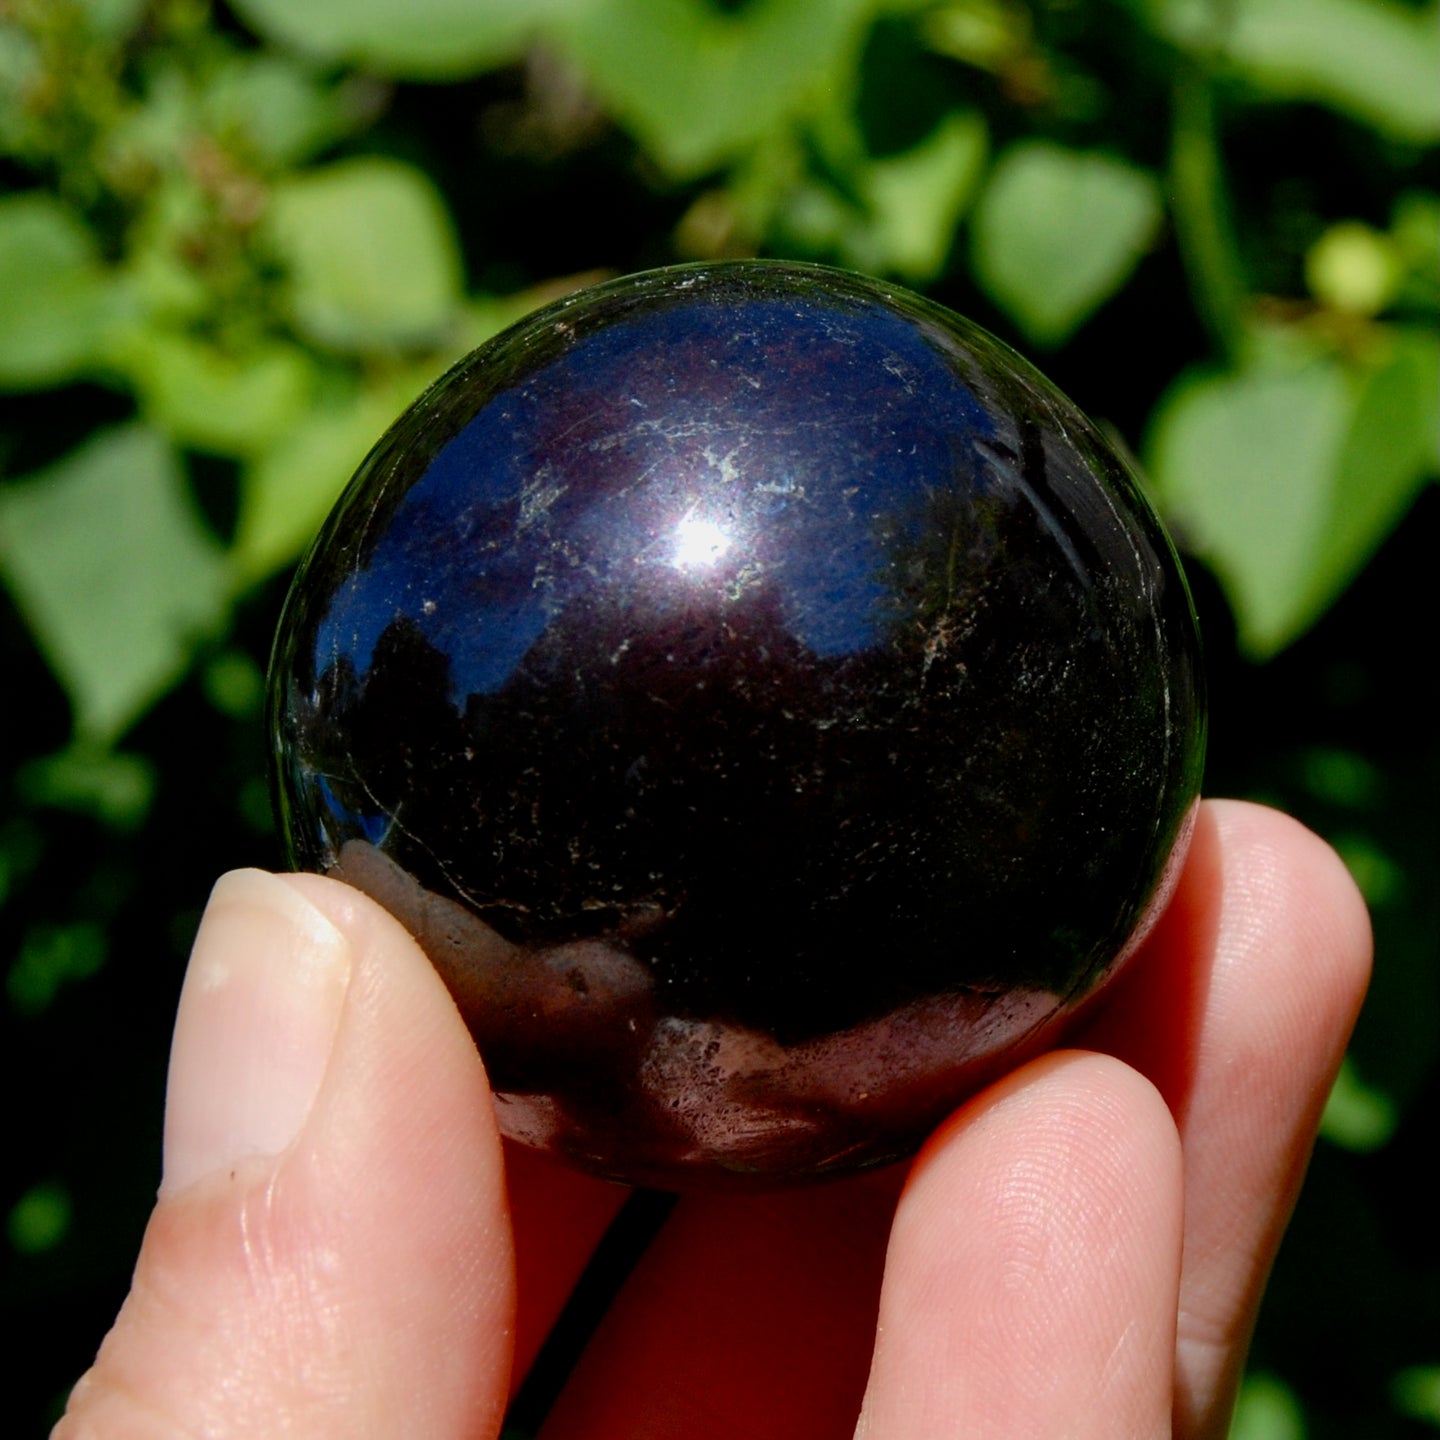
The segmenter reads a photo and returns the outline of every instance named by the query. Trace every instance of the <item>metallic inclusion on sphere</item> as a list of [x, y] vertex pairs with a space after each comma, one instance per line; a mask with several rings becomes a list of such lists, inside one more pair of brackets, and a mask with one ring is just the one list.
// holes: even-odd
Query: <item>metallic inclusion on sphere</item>
[[407, 925], [447, 981], [484, 1055], [504, 1132], [602, 1175], [651, 1185], [778, 1183], [876, 1165], [911, 1152], [960, 1099], [1057, 1038], [1064, 1021], [1118, 969], [1163, 905], [1188, 839], [1204, 749], [1203, 687], [1194, 612], [1173, 549], [1123, 459], [1074, 407], [1017, 355], [963, 319], [895, 287], [817, 267], [741, 262], [660, 270], [600, 286], [543, 309], [466, 358], [404, 414], [363, 464], [301, 567], [277, 637], [270, 698], [278, 809], [291, 861], [365, 889]]

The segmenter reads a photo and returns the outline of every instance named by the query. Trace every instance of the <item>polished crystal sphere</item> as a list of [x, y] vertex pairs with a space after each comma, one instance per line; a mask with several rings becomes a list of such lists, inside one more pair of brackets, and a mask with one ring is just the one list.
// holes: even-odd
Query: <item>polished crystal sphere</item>
[[446, 980], [484, 1055], [504, 1133], [604, 1176], [646, 1184], [780, 1183], [876, 1165], [911, 1152], [960, 1099], [1048, 1043], [1133, 951], [1166, 899], [1194, 817], [1204, 742], [1202, 679], [1194, 611], [1174, 552], [1122, 455], [1030, 365], [973, 324], [895, 286], [818, 267], [742, 261], [657, 271], [601, 285], [541, 310], [466, 358], [400, 417], [362, 465], [299, 570], [276, 641], [270, 697], [278, 812], [293, 864], [344, 878], [400, 918]]

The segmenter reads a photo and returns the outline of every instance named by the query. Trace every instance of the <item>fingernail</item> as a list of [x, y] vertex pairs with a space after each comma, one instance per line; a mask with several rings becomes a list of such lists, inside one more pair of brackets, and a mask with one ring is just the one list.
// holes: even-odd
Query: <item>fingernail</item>
[[227, 874], [216, 884], [196, 938], [180, 999], [170, 1061], [165, 1122], [162, 1194], [173, 1192], [252, 1156], [277, 1156], [295, 1140], [314, 1102], [331, 1055], [351, 971], [351, 951], [345, 935], [285, 879], [260, 871], [246, 870]]

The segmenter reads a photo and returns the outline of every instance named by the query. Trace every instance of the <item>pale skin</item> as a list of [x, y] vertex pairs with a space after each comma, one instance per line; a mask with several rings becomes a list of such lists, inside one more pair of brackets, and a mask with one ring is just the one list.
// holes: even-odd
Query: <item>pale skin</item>
[[[909, 1168], [767, 1197], [684, 1197], [630, 1279], [549, 1417], [543, 1440], [756, 1438], [889, 1440], [1224, 1437], [1259, 1300], [1369, 976], [1370, 934], [1363, 905], [1335, 854], [1293, 821], [1254, 806], [1208, 803], [1174, 902], [1125, 975], [1065, 1051], [1036, 1060], [967, 1103], [941, 1127]], [[52, 1440], [267, 1436], [494, 1440], [513, 1392], [624, 1192], [501, 1146], [481, 1062], [435, 973], [395, 922], [357, 893], [319, 877], [243, 873], [220, 882], [196, 944], [176, 1031], [166, 1122], [165, 1178], [125, 1305]]]

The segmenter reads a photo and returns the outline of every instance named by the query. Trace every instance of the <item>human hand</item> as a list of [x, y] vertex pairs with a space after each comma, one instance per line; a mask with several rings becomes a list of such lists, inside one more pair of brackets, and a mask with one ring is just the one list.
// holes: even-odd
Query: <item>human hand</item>
[[[1223, 1437], [1261, 1292], [1368, 977], [1370, 937], [1362, 904], [1339, 861], [1320, 841], [1275, 812], [1226, 803], [1206, 805], [1176, 897], [1150, 939], [1068, 1051], [1035, 1060], [967, 1103], [935, 1134], [904, 1177], [894, 1172], [771, 1196], [685, 1196], [619, 1296], [547, 1421], [544, 1440], [657, 1437], [845, 1437], [895, 1437], [1148, 1436]], [[625, 1192], [499, 1144], [481, 1064], [437, 976], [397, 924], [360, 894], [318, 877], [243, 873], [220, 882], [197, 940], [177, 1022], [166, 1119], [165, 1178], [124, 1309], [51, 1440], [141, 1436], [494, 1437], [512, 1392]]]

